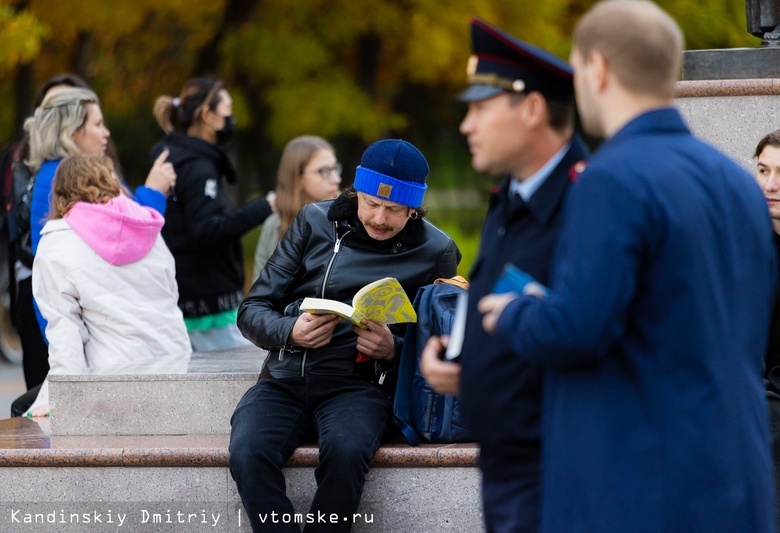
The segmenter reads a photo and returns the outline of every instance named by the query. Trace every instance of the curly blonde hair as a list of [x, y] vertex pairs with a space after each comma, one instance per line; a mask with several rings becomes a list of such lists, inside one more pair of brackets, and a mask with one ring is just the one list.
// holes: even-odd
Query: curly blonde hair
[[113, 161], [109, 157], [103, 156], [75, 155], [63, 159], [58, 166], [55, 175], [53, 185], [53, 194], [50, 218], [55, 219], [61, 218], [66, 215], [76, 202], [99, 203], [105, 203], [121, 194], [124, 190], [114, 171]]

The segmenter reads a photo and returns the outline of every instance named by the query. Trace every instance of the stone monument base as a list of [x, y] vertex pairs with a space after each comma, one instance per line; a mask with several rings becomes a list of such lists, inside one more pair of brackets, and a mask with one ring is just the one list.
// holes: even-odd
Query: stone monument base
[[684, 51], [682, 56], [683, 66], [682, 81], [713, 80], [760, 79], [780, 78], [780, 45], [756, 48], [719, 49]]
[[[780, 71], [777, 79], [732, 79], [689, 81], [677, 82], [676, 103], [693, 133], [698, 137], [719, 149], [737, 162], [752, 174], [755, 168], [755, 163], [752, 158], [756, 144], [765, 134], [780, 128], [780, 119], [777, 114], [780, 107]], [[760, 52], [765, 49], [756, 49], [751, 51]], [[780, 61], [776, 66], [780, 67]]]

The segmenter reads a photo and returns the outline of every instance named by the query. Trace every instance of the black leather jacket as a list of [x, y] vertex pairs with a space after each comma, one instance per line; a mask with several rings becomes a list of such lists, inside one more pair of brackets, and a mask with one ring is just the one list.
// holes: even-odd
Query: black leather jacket
[[[277, 247], [238, 311], [238, 326], [244, 335], [256, 345], [269, 349], [270, 353], [261, 378], [299, 375], [359, 375], [370, 380], [375, 379], [388, 367], [372, 363], [357, 363], [356, 335], [352, 332], [347, 321], [339, 323], [329, 344], [319, 349], [303, 349], [288, 345], [288, 338], [300, 313], [299, 306], [304, 297], [322, 297], [350, 303], [355, 293], [364, 285], [386, 276], [396, 277], [412, 300], [420, 286], [433, 282], [437, 277], [453, 277], [462, 254], [449, 236], [423, 219], [409, 220], [405, 228], [392, 239], [380, 241], [371, 238], [358, 220], [356, 199], [348, 199], [343, 195], [336, 199], [307, 205], [301, 211]], [[400, 344], [405, 326], [390, 326], [396, 336], [396, 355], [400, 354]]]

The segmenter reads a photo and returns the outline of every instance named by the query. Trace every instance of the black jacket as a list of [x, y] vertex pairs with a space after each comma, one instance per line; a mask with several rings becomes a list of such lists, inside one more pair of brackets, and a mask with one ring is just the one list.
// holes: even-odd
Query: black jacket
[[168, 159], [174, 166], [177, 176], [174, 193], [169, 197], [162, 234], [176, 261], [176, 274], [179, 291], [179, 306], [187, 318], [219, 313], [237, 308], [243, 295], [244, 265], [240, 236], [264, 221], [271, 214], [271, 207], [265, 199], [256, 200], [236, 209], [225, 193], [222, 182], [223, 178], [230, 183], [235, 182], [235, 173], [225, 153], [218, 147], [201, 139], [178, 133], [171, 133], [153, 147], [150, 157], [150, 163], [167, 147], [170, 151]]
[[[357, 357], [356, 338], [347, 321], [343, 321], [335, 328], [331, 343], [319, 349], [302, 350], [288, 344], [288, 337], [300, 313], [299, 306], [304, 297], [322, 297], [350, 303], [355, 293], [363, 286], [380, 278], [390, 276], [397, 278], [411, 299], [419, 288], [439, 277], [453, 277], [462, 254], [450, 237], [423, 219], [409, 220], [403, 230], [387, 241], [374, 240], [368, 235], [357, 217], [356, 199], [350, 200], [343, 195], [336, 199], [307, 205], [300, 212], [278, 246], [239, 309], [238, 325], [243, 334], [256, 345], [269, 348], [270, 354], [264, 369], [264, 376], [278, 377], [313, 374], [326, 375], [350, 375], [354, 373], [372, 379], [379, 371], [374, 363], [354, 363]], [[405, 327], [390, 326], [396, 335], [401, 335]], [[400, 351], [400, 342], [396, 343], [396, 356]]]

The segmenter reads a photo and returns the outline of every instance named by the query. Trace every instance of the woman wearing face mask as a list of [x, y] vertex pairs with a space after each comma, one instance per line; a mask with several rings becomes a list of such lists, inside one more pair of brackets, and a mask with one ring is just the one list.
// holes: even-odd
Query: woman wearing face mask
[[232, 111], [232, 99], [220, 81], [197, 77], [187, 82], [178, 97], [160, 96], [154, 105], [154, 117], [167, 135], [152, 148], [150, 162], [166, 149], [170, 152], [168, 160], [173, 163], [177, 176], [176, 184], [168, 202], [165, 225], [162, 234], [176, 261], [176, 275], [179, 291], [179, 306], [183, 312], [194, 352], [224, 349], [248, 344], [236, 327], [236, 312], [243, 298], [244, 270], [241, 236], [264, 221], [273, 212], [268, 199], [258, 199], [236, 210], [224, 190], [223, 179], [230, 183], [236, 182], [235, 171], [221, 146], [230, 140], [235, 127]]

